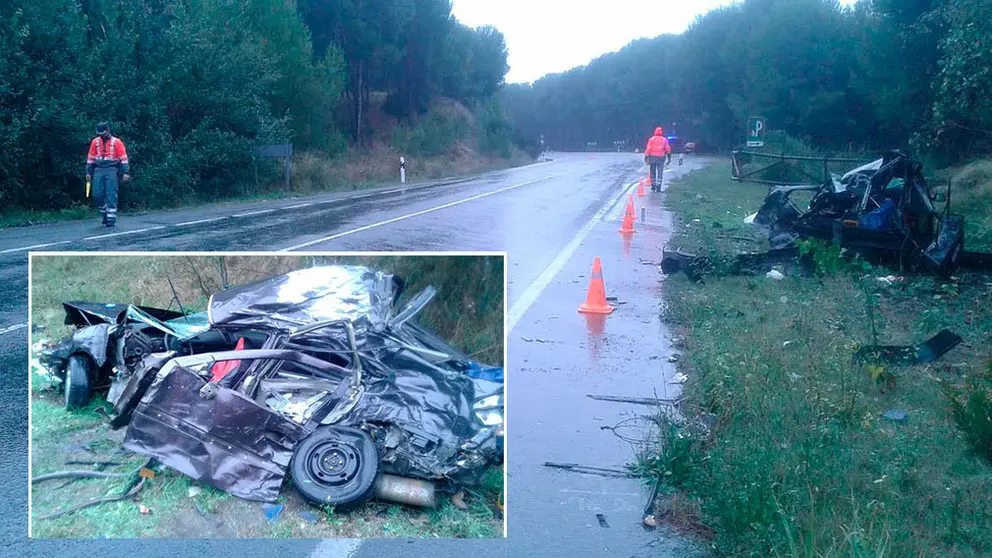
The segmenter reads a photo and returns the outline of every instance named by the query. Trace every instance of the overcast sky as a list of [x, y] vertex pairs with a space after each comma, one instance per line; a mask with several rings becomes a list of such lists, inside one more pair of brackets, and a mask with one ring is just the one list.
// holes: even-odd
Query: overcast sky
[[[559, 72], [582, 65], [603, 54], [618, 50], [635, 39], [682, 32], [700, 15], [716, 7], [733, 3], [727, 0], [452, 0], [454, 14], [461, 22], [473, 27], [490, 24], [502, 31], [508, 45], [510, 69], [507, 82], [531, 82], [548, 73]], [[853, 4], [855, 0], [841, 0], [841, 4]]]

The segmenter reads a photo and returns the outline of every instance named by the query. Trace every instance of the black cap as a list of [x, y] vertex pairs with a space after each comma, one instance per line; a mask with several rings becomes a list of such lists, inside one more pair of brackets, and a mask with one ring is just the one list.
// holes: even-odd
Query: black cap
[[108, 131], [109, 131], [109, 125], [105, 122], [101, 122], [97, 124], [96, 129], [96, 133], [98, 134], [102, 134]]

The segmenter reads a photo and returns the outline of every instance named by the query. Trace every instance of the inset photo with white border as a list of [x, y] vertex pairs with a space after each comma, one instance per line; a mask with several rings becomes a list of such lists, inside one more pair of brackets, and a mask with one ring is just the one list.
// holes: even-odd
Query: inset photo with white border
[[29, 535], [33, 538], [505, 538], [504, 382], [506, 303], [506, 253], [128, 253], [32, 252], [29, 261], [30, 388], [29, 393]]

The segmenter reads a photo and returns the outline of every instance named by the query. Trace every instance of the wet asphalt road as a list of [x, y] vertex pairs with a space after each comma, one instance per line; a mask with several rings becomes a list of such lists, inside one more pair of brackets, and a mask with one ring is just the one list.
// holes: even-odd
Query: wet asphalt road
[[[635, 481], [558, 471], [541, 466], [546, 460], [618, 469], [633, 456], [636, 440], [646, 435], [642, 416], [652, 413], [651, 407], [593, 401], [586, 394], [675, 397], [679, 386], [670, 382], [668, 335], [658, 318], [660, 278], [657, 268], [639, 260], [657, 261], [671, 228], [658, 193], [636, 198], [638, 211], [645, 207], [646, 222], [637, 221], [637, 234], [625, 241], [617, 232], [626, 195], [645, 171], [639, 155], [630, 154], [555, 154], [553, 161], [448, 184], [386, 188], [303, 199], [208, 207], [195, 210], [123, 217], [117, 230], [109, 233], [92, 221], [35, 227], [0, 232], [0, 279], [6, 286], [0, 304], [0, 413], [5, 441], [0, 476], [25, 481], [2, 485], [1, 555], [99, 556], [137, 552], [147, 556], [188, 556], [200, 553], [216, 556], [356, 557], [375, 556], [685, 556], [689, 550], [675, 535], [664, 531], [647, 532], [639, 526], [648, 491]], [[27, 541], [26, 377], [27, 365], [26, 294], [27, 250], [135, 251], [291, 250], [296, 251], [508, 251], [509, 319], [508, 446], [508, 540], [456, 541], [371, 540], [367, 541]], [[612, 316], [592, 321], [575, 311], [584, 300], [592, 259], [602, 257], [607, 293], [622, 302]], [[684, 167], [669, 169], [665, 180], [705, 163], [689, 159]]]

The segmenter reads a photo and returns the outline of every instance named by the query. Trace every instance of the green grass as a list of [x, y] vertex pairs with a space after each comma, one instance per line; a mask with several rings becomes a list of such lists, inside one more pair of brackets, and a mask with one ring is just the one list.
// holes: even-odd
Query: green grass
[[[296, 537], [319, 538], [348, 537], [502, 537], [503, 520], [495, 505], [504, 488], [502, 468], [488, 471], [483, 483], [464, 498], [470, 508], [461, 511], [445, 498], [437, 509], [428, 511], [377, 502], [349, 514], [325, 514], [301, 500], [287, 480], [280, 500], [286, 507], [279, 522], [266, 523], [260, 503], [240, 500], [166, 469], [148, 483], [136, 500], [105, 504], [51, 520], [33, 521], [33, 537]], [[224, 259], [229, 285], [243, 284], [319, 263], [363, 264], [407, 279], [406, 300], [431, 283], [439, 290], [438, 295], [419, 317], [420, 322], [454, 345], [488, 364], [503, 364], [503, 262], [501, 257], [421, 257], [405, 256], [318, 258], [300, 256], [272, 257], [229, 257]], [[217, 258], [166, 255], [151, 257], [87, 255], [33, 258], [32, 329], [34, 339], [58, 340], [71, 331], [63, 323], [62, 301], [74, 300], [129, 303], [177, 309], [166, 275], [171, 278], [186, 311], [204, 310], [208, 295], [222, 288]], [[115, 454], [124, 432], [111, 430], [95, 409], [108, 403], [98, 396], [84, 409], [66, 412], [58, 395], [42, 389], [39, 375], [32, 374], [31, 426], [33, 475], [74, 468], [64, 464], [69, 459], [113, 460], [122, 463], [109, 472], [129, 472], [145, 461], [141, 456]], [[95, 497], [118, 493], [128, 484], [124, 479], [84, 479], [60, 489], [60, 480], [35, 485], [32, 497], [34, 517]], [[196, 510], [195, 501], [223, 524], [218, 527]], [[322, 518], [317, 524], [298, 518], [306, 510]], [[193, 499], [188, 494], [190, 486], [199, 486], [203, 491]], [[151, 514], [139, 514], [138, 504], [150, 507]], [[96, 454], [80, 451], [80, 445], [88, 445]]]
[[[943, 388], [960, 385], [985, 370], [992, 345], [992, 283], [987, 276], [964, 274], [946, 284], [927, 277], [910, 278], [900, 286], [885, 287], [874, 278], [894, 271], [847, 266], [833, 275], [803, 278], [790, 268], [780, 283], [763, 277], [712, 277], [696, 285], [680, 274], [665, 279], [666, 319], [685, 345], [680, 365], [687, 374], [686, 425], [663, 430], [658, 451], [640, 460], [640, 471], [664, 478], [669, 491], [680, 495], [720, 556], [983, 556], [992, 552], [992, 464], [972, 448], [955, 421]], [[702, 253], [761, 248], [762, 244], [740, 221], [757, 208], [766, 191], [763, 186], [731, 182], [728, 164], [694, 173], [668, 187], [667, 204], [676, 216], [676, 235], [671, 242]], [[919, 342], [947, 326], [964, 338], [964, 343], [931, 366], [872, 367], [852, 362], [857, 347], [871, 343], [906, 344]], [[910, 418], [904, 425], [880, 417], [889, 409], [905, 410]]]

